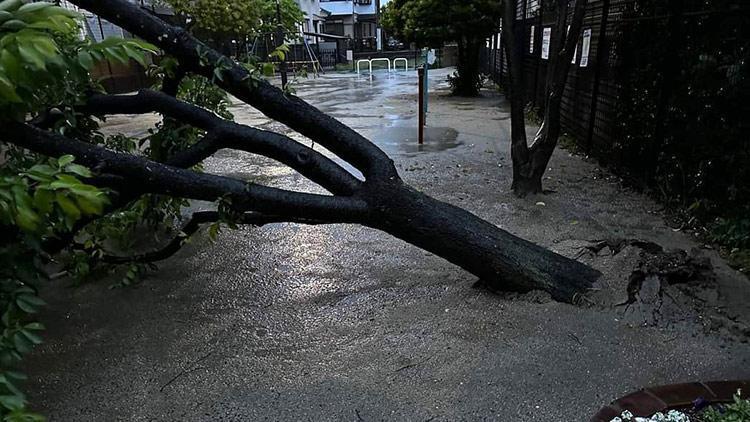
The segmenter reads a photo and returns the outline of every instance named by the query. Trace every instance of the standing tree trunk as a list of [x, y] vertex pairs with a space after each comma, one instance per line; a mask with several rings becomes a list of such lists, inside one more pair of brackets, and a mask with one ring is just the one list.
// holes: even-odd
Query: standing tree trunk
[[561, 131], [560, 112], [561, 102], [571, 62], [582, 26], [587, 0], [576, 0], [569, 29], [567, 28], [568, 0], [555, 0], [557, 16], [550, 45], [549, 65], [547, 72], [543, 123], [529, 147], [525, 132], [523, 66], [522, 68], [524, 42], [523, 27], [515, 24], [516, 0], [505, 0], [505, 11], [503, 19], [503, 36], [509, 62], [510, 84], [509, 89], [511, 109], [511, 152], [513, 164], [513, 178], [512, 189], [516, 195], [523, 197], [528, 194], [542, 193], [542, 178], [555, 148]]
[[[91, 95], [80, 112], [97, 115], [157, 113], [203, 130], [206, 134], [198, 143], [159, 162], [133, 155], [113, 151], [36, 127], [30, 122], [5, 121], [0, 139], [48, 156], [74, 155], [78, 162], [96, 170], [97, 174], [90, 182], [117, 192], [122, 199], [150, 193], [208, 201], [229, 200], [240, 224], [261, 224], [286, 221], [304, 224], [356, 223], [381, 230], [444, 258], [499, 288], [520, 291], [544, 289], [557, 300], [570, 301], [590, 287], [600, 274], [587, 266], [521, 239], [462, 209], [436, 200], [404, 184], [391, 160], [383, 151], [354, 131], [296, 97], [286, 94], [264, 81], [252, 79], [245, 69], [201, 43], [181, 28], [173, 27], [124, 0], [72, 0], [76, 4], [159, 46], [179, 61], [181, 71], [212, 77], [218, 72], [217, 84], [238, 98], [313, 140], [340, 157], [362, 173], [364, 180], [360, 180], [328, 157], [286, 136], [227, 121], [195, 105], [183, 102], [164, 92], [142, 91], [135, 95]], [[216, 175], [188, 170], [221, 149], [234, 149], [265, 156], [283, 163], [332, 193], [327, 195], [289, 191]], [[219, 216], [214, 212], [192, 218], [191, 228]], [[151, 254], [163, 258], [164, 254]]]
[[481, 44], [480, 40], [468, 37], [462, 37], [458, 43], [458, 50], [459, 58], [457, 66], [457, 77], [453, 92], [456, 95], [470, 97], [479, 95], [480, 84], [479, 67], [481, 48]]

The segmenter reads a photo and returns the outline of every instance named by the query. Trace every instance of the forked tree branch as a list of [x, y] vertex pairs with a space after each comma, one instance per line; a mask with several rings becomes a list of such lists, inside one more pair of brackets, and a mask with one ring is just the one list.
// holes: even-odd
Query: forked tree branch
[[160, 194], [199, 200], [214, 201], [224, 198], [230, 198], [234, 207], [240, 211], [256, 211], [285, 217], [319, 219], [331, 222], [363, 222], [369, 211], [366, 202], [354, 197], [343, 197], [294, 192], [245, 182], [232, 178], [200, 173], [171, 166], [128, 154], [114, 152], [101, 147], [71, 139], [18, 122], [6, 122], [0, 136], [2, 140], [48, 156], [57, 157], [68, 154], [75, 156], [78, 162], [111, 177], [105, 179], [108, 186], [122, 192], [143, 194], [147, 193]]
[[[549, 160], [556, 145], [561, 130], [560, 115], [560, 104], [574, 53], [580, 36], [588, 0], [576, 0], [569, 28], [566, 23], [568, 14], [567, 12], [568, 4], [567, 0], [558, 0], [558, 19], [556, 29], [558, 36], [552, 52], [552, 70], [547, 81], [544, 122], [535, 137], [529, 149], [531, 153], [540, 156], [537, 160], [544, 160], [544, 168]], [[561, 38], [559, 33], [565, 34]]]
[[286, 125], [320, 144], [361, 171], [365, 177], [383, 180], [399, 178], [392, 161], [382, 150], [352, 129], [295, 96], [288, 94], [266, 82], [253, 79], [245, 68], [196, 39], [184, 29], [167, 23], [134, 4], [120, 0], [71, 0], [74, 4], [98, 15], [162, 48], [165, 52], [177, 58], [185, 70], [213, 79], [217, 68], [221, 76], [215, 83], [241, 100], [259, 110], [267, 116]]
[[98, 94], [91, 96], [83, 110], [96, 115], [119, 114], [141, 114], [151, 112], [156, 112], [207, 131], [207, 136], [193, 147], [179, 153], [171, 159], [180, 167], [188, 167], [196, 164], [221, 149], [228, 148], [259, 154], [276, 160], [292, 168], [309, 179], [335, 194], [351, 196], [361, 187], [361, 182], [339, 165], [322, 154], [286, 136], [273, 132], [258, 129], [228, 121], [204, 109], [189, 103], [178, 100], [164, 93], [148, 90], [143, 90], [135, 95], [104, 95]]

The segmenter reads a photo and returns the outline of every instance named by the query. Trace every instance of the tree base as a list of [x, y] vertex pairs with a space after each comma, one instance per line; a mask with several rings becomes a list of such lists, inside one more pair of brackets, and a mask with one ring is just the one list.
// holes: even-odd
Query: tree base
[[530, 194], [537, 194], [544, 193], [542, 186], [541, 176], [528, 178], [516, 175], [515, 174], [512, 184], [511, 189], [516, 196], [521, 198], [525, 197]]

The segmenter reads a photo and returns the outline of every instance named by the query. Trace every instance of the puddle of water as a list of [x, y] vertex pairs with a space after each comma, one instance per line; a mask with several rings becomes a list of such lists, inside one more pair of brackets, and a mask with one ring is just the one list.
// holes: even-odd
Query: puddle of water
[[436, 127], [428, 126], [424, 128], [424, 144], [418, 144], [418, 130], [416, 125], [412, 126], [399, 125], [399, 126], [382, 127], [375, 130], [368, 134], [368, 138], [379, 146], [387, 153], [416, 154], [422, 152], [439, 152], [455, 148], [463, 144], [458, 138], [459, 133], [454, 128], [446, 127]]

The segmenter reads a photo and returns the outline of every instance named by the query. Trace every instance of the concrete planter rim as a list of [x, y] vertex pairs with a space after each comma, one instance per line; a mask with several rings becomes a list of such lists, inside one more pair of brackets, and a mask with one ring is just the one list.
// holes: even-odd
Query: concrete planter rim
[[731, 381], [714, 381], [683, 383], [644, 388], [638, 391], [633, 392], [614, 401], [601, 409], [591, 418], [589, 422], [610, 422], [614, 417], [619, 416], [625, 410], [631, 411], [635, 416], [647, 417], [659, 412], [663, 412], [677, 408], [690, 406], [695, 399], [702, 397], [709, 403], [722, 403], [731, 402], [738, 388], [750, 392], [750, 380], [733, 380]]

